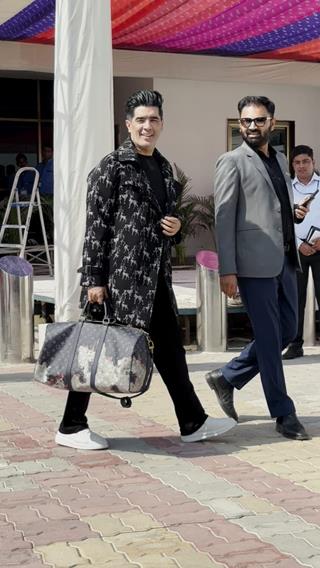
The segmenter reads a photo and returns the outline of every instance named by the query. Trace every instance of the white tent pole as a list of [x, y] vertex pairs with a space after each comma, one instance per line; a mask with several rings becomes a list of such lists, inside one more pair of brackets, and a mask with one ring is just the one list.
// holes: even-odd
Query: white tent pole
[[85, 224], [86, 192], [86, 179], [89, 172], [103, 156], [112, 151], [114, 140], [113, 111], [113, 83], [112, 60], [111, 17], [109, 0], [98, 0], [83, 2], [76, 0], [56, 0], [55, 43], [54, 121], [54, 207], [55, 229], [55, 281], [56, 285], [55, 306], [56, 321], [69, 321], [78, 317], [79, 312], [78, 307], [80, 290], [77, 269], [81, 264], [81, 257]]

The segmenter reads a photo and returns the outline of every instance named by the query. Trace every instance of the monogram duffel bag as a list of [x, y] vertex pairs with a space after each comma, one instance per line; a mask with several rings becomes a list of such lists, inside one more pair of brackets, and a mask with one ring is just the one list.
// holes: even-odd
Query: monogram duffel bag
[[131, 405], [131, 398], [145, 392], [149, 387], [153, 369], [152, 342], [147, 333], [140, 329], [119, 324], [109, 317], [106, 305], [102, 321], [94, 320], [90, 314], [90, 305], [86, 304], [79, 322], [64, 323], [60, 322], [48, 324], [46, 328], [45, 340], [36, 365], [34, 377], [36, 381], [57, 388], [81, 392], [94, 392], [114, 398], [120, 398], [122, 405], [127, 407]]

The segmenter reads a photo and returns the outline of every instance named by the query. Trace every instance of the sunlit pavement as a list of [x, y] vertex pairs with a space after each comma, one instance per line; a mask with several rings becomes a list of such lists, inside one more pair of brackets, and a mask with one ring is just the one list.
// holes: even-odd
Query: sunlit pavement
[[[304, 442], [289, 441], [275, 432], [274, 422], [269, 418], [259, 376], [234, 397], [240, 417], [239, 425], [221, 438], [203, 443], [185, 445], [181, 443], [171, 402], [159, 376], [155, 373], [150, 391], [134, 401], [132, 409], [124, 409], [116, 402], [95, 394], [92, 398], [88, 414], [91, 428], [110, 439], [110, 450], [97, 452], [86, 452], [55, 446], [54, 435], [64, 407], [66, 393], [32, 383], [32, 365], [13, 366], [0, 370], [0, 531], [1, 537], [0, 566], [7, 568], [14, 566], [35, 567], [46, 566], [70, 568], [75, 567], [209, 568], [221, 566], [232, 568], [294, 568], [304, 566], [320, 568], [320, 348], [306, 349], [306, 357], [285, 363], [288, 391], [295, 401], [298, 415], [314, 439]], [[205, 372], [229, 359], [231, 354], [202, 354], [192, 351], [188, 356], [192, 380], [208, 413], [217, 416], [224, 415], [204, 380]]]

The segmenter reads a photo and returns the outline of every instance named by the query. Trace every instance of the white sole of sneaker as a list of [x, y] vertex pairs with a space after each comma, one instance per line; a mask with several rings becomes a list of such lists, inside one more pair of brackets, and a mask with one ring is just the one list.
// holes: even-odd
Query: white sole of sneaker
[[214, 431], [195, 432], [195, 433], [185, 436], [181, 436], [182, 442], [186, 443], [199, 442], [215, 438], [231, 430], [237, 425], [236, 421], [231, 418], [227, 420], [230, 421], [229, 424], [222, 425]]
[[77, 440], [70, 435], [62, 434], [61, 432], [57, 432], [55, 439], [56, 444], [67, 447], [73, 448], [75, 449], [96, 451], [108, 449], [109, 445], [107, 440], [101, 437], [101, 442], [95, 442], [90, 440], [86, 443], [84, 443], [79, 440]]

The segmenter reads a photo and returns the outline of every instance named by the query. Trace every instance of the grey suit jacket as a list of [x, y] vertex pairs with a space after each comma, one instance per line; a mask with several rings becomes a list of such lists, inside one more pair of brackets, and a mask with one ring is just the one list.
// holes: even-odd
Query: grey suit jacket
[[[216, 228], [219, 259], [219, 267], [220, 275], [235, 274], [241, 277], [273, 277], [279, 275], [282, 269], [284, 260], [284, 254], [281, 209], [279, 200], [265, 166], [255, 151], [244, 142], [240, 147], [224, 154], [217, 160], [214, 190], [216, 217]], [[290, 176], [286, 157], [278, 151], [276, 156], [286, 181], [293, 214], [293, 195]]]

